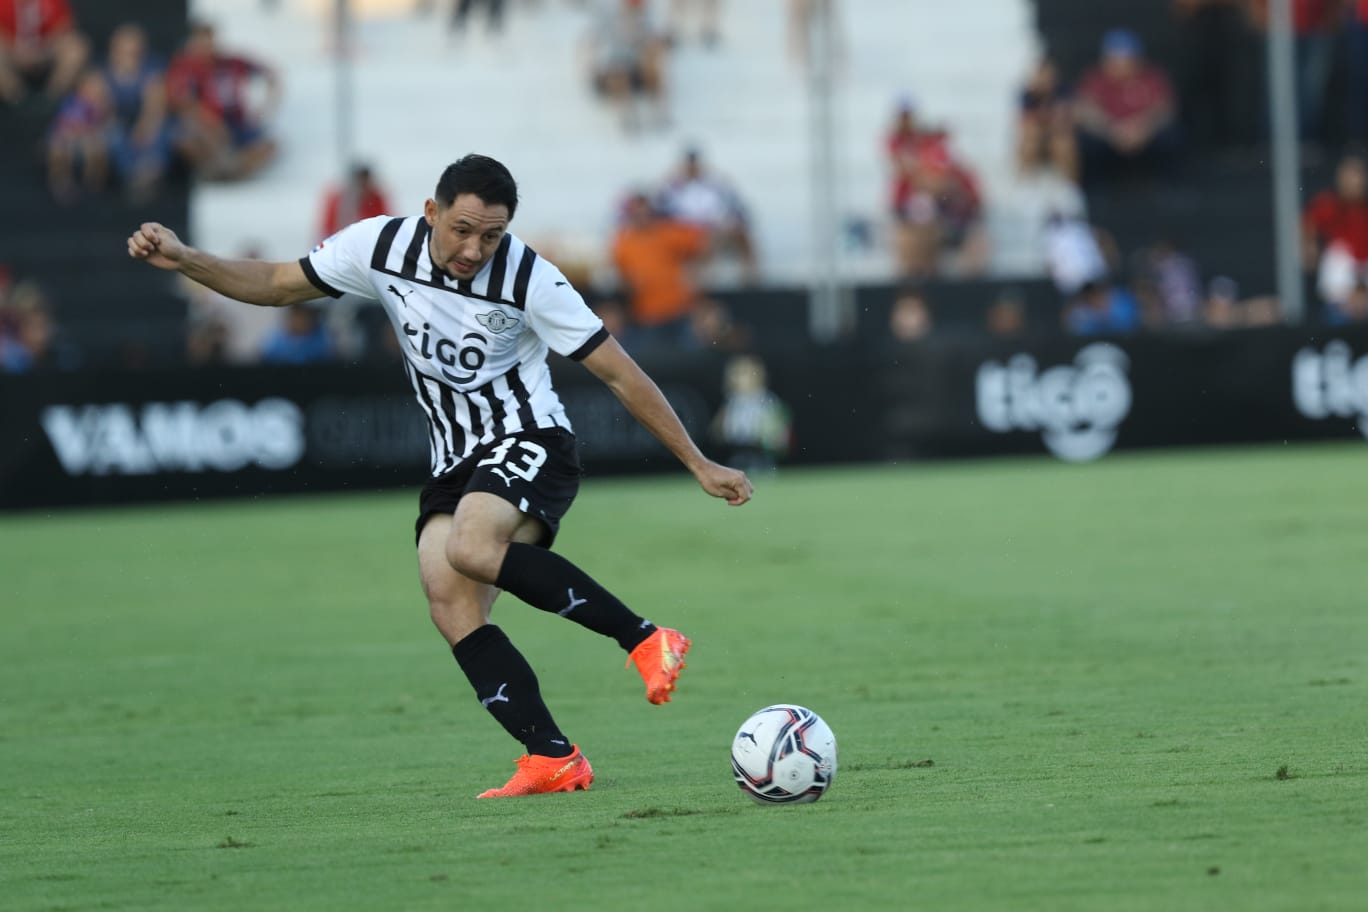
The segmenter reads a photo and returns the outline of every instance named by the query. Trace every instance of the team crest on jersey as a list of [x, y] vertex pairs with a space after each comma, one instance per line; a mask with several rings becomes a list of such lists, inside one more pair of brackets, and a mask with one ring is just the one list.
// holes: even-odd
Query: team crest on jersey
[[499, 334], [518, 325], [520, 321], [499, 310], [495, 310], [488, 313], [476, 315], [477, 321], [492, 333]]

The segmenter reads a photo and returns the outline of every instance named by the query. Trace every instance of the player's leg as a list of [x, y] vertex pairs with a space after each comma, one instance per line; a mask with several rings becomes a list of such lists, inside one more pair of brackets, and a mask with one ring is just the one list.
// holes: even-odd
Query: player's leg
[[445, 545], [453, 520], [448, 514], [430, 516], [419, 537], [418, 552], [422, 584], [429, 603], [432, 620], [452, 648], [453, 655], [469, 679], [481, 703], [511, 736], [523, 743], [530, 755], [563, 756], [571, 753], [570, 743], [558, 729], [542, 699], [536, 675], [524, 658], [499, 627], [489, 624], [491, 607], [498, 593], [492, 586], [470, 579], [453, 569], [445, 557]]
[[565, 617], [595, 632], [615, 639], [629, 652], [656, 628], [648, 621], [640, 617], [577, 566], [564, 557], [512, 533], [518, 530], [541, 525], [502, 497], [477, 490], [464, 496], [458, 508], [447, 544], [447, 559], [460, 573], [507, 590], [533, 607]]
[[577, 488], [578, 466], [573, 457], [573, 439], [568, 439], [569, 453], [559, 453], [555, 440], [544, 442], [518, 440], [497, 450], [477, 468], [467, 492], [458, 505], [445, 553], [450, 565], [466, 576], [508, 591], [529, 605], [566, 618], [618, 642], [636, 664], [646, 684], [648, 701], [658, 704], [669, 701], [690, 643], [679, 631], [657, 627], [635, 613], [577, 565], [546, 548], [513, 533], [533, 529], [546, 532], [545, 544], [549, 545], [553, 529], [524, 511], [539, 510], [555, 524], [568, 507]]

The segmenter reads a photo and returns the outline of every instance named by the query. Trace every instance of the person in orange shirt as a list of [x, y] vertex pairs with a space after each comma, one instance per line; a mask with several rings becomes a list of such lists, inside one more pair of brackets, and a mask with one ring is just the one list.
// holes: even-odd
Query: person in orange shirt
[[639, 329], [638, 337], [645, 344], [668, 345], [681, 342], [690, 329], [688, 319], [698, 294], [690, 273], [690, 265], [708, 252], [708, 232], [700, 226], [673, 220], [659, 213], [644, 194], [635, 194], [627, 202], [623, 221], [613, 242], [612, 259], [627, 292], [631, 317]]

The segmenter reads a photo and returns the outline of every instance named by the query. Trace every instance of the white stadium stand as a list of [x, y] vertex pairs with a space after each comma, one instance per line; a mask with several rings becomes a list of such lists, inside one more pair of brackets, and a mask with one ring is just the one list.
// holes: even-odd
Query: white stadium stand
[[[588, 4], [566, 0], [510, 1], [505, 34], [491, 40], [480, 22], [461, 40], [446, 31], [446, 1], [425, 15], [414, 12], [415, 0], [355, 0], [358, 39], [354, 60], [356, 154], [372, 164], [402, 212], [418, 211], [443, 164], [471, 150], [502, 158], [519, 180], [525, 201], [513, 229], [552, 257], [602, 265], [617, 202], [633, 187], [653, 184], [673, 168], [686, 144], [702, 147], [706, 161], [736, 184], [752, 213], [764, 277], [773, 284], [804, 282], [811, 264], [808, 105], [804, 74], [788, 51], [786, 4], [780, 0], [723, 0], [723, 43], [713, 51], [690, 42], [672, 52], [669, 68], [672, 122], [662, 130], [626, 135], [613, 111], [590, 92], [584, 56]], [[956, 151], [979, 173], [988, 201], [995, 274], [1014, 275], [1040, 272], [1034, 228], [1056, 189], [1016, 179], [1012, 151], [1017, 91], [1036, 47], [1030, 0], [837, 0], [842, 54], [836, 103], [839, 198], [843, 218], [873, 225], [873, 249], [843, 251], [844, 270], [853, 279], [889, 278], [883, 137], [898, 98], [913, 97], [923, 120], [950, 128]], [[215, 251], [237, 251], [249, 242], [273, 259], [299, 256], [315, 242], [322, 188], [341, 174], [334, 117], [336, 86], [325, 0], [192, 0], [192, 13], [217, 24], [224, 47], [249, 52], [281, 70], [286, 94], [273, 128], [282, 145], [281, 159], [247, 184], [200, 186], [192, 204], [193, 238]]]

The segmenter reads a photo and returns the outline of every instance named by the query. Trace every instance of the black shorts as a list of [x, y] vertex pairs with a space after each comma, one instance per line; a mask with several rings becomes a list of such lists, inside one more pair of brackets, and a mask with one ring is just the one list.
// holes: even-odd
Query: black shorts
[[564, 428], [520, 432], [478, 448], [455, 468], [429, 481], [420, 492], [418, 518], [415, 525], [415, 544], [430, 516], [454, 513], [460, 500], [468, 492], [486, 492], [503, 498], [528, 515], [542, 521], [547, 530], [539, 544], [550, 548], [558, 531], [560, 520], [568, 510], [578, 492], [581, 470], [575, 436]]

